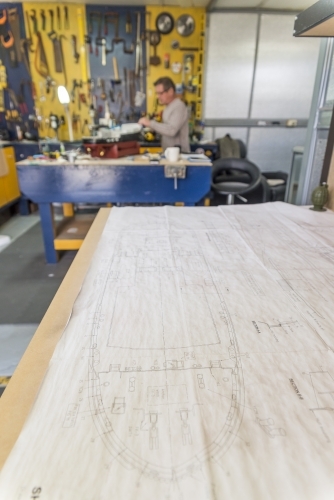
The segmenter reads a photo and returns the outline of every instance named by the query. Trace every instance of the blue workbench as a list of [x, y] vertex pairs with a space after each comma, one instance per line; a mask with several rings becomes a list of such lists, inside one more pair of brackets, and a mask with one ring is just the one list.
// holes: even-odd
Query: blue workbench
[[132, 159], [75, 161], [75, 163], [40, 160], [24, 160], [16, 164], [21, 193], [39, 206], [46, 257], [47, 263], [57, 263], [57, 252], [54, 246], [54, 230], [52, 208], [53, 202], [68, 203], [121, 203], [168, 204], [183, 203], [188, 206], [194, 205], [204, 198], [210, 191], [211, 177], [211, 162], [205, 162], [201, 163], [179, 162], [175, 165], [184, 165], [186, 169], [186, 178], [177, 180], [177, 188], [175, 188], [174, 179], [165, 177], [164, 169], [168, 162], [162, 161], [158, 164], [152, 164], [142, 158]]

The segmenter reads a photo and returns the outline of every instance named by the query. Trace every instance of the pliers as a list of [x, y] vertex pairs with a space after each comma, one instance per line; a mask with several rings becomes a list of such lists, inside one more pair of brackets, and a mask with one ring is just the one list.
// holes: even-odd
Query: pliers
[[25, 101], [24, 93], [25, 81], [26, 80], [22, 80], [20, 83], [20, 92], [17, 97], [17, 99], [20, 111], [22, 115], [28, 113], [28, 107]]

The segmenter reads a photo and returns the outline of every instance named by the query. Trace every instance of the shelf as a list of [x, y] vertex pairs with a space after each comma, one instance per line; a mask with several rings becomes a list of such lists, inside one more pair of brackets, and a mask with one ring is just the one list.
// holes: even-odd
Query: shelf
[[89, 214], [81, 215], [81, 214], [74, 217], [64, 219], [57, 227], [57, 236], [54, 240], [54, 246], [55, 250], [78, 250], [81, 246], [97, 214]]

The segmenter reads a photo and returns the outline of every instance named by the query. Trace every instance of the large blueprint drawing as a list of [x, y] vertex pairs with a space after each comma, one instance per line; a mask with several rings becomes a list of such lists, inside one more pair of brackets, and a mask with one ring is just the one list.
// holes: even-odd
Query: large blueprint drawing
[[180, 208], [170, 207], [134, 208], [113, 208], [63, 336], [57, 346], [29, 417], [0, 475], [0, 500], [224, 500], [333, 500], [334, 491], [334, 213], [314, 213], [304, 207], [295, 207], [281, 203], [250, 206]]

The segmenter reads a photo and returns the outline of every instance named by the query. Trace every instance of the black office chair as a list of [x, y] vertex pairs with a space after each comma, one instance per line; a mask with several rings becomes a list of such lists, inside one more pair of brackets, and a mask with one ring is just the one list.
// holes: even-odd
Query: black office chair
[[241, 140], [240, 139], [236, 139], [239, 145], [240, 154], [240, 158], [246, 158], [247, 154], [247, 147], [245, 143]]
[[287, 187], [288, 175], [285, 171], [277, 171], [273, 172], [269, 171], [267, 172], [262, 172], [262, 174], [267, 180], [269, 186], [270, 192], [270, 201], [285, 201], [285, 196]]
[[235, 198], [236, 197], [245, 203], [249, 201], [242, 196], [256, 190], [262, 184], [262, 194], [256, 202], [265, 202], [269, 200], [269, 190], [266, 181], [258, 167], [247, 159], [239, 158], [227, 158], [225, 159], [219, 159], [213, 162], [211, 187], [214, 194], [227, 196], [227, 204], [234, 204]]

